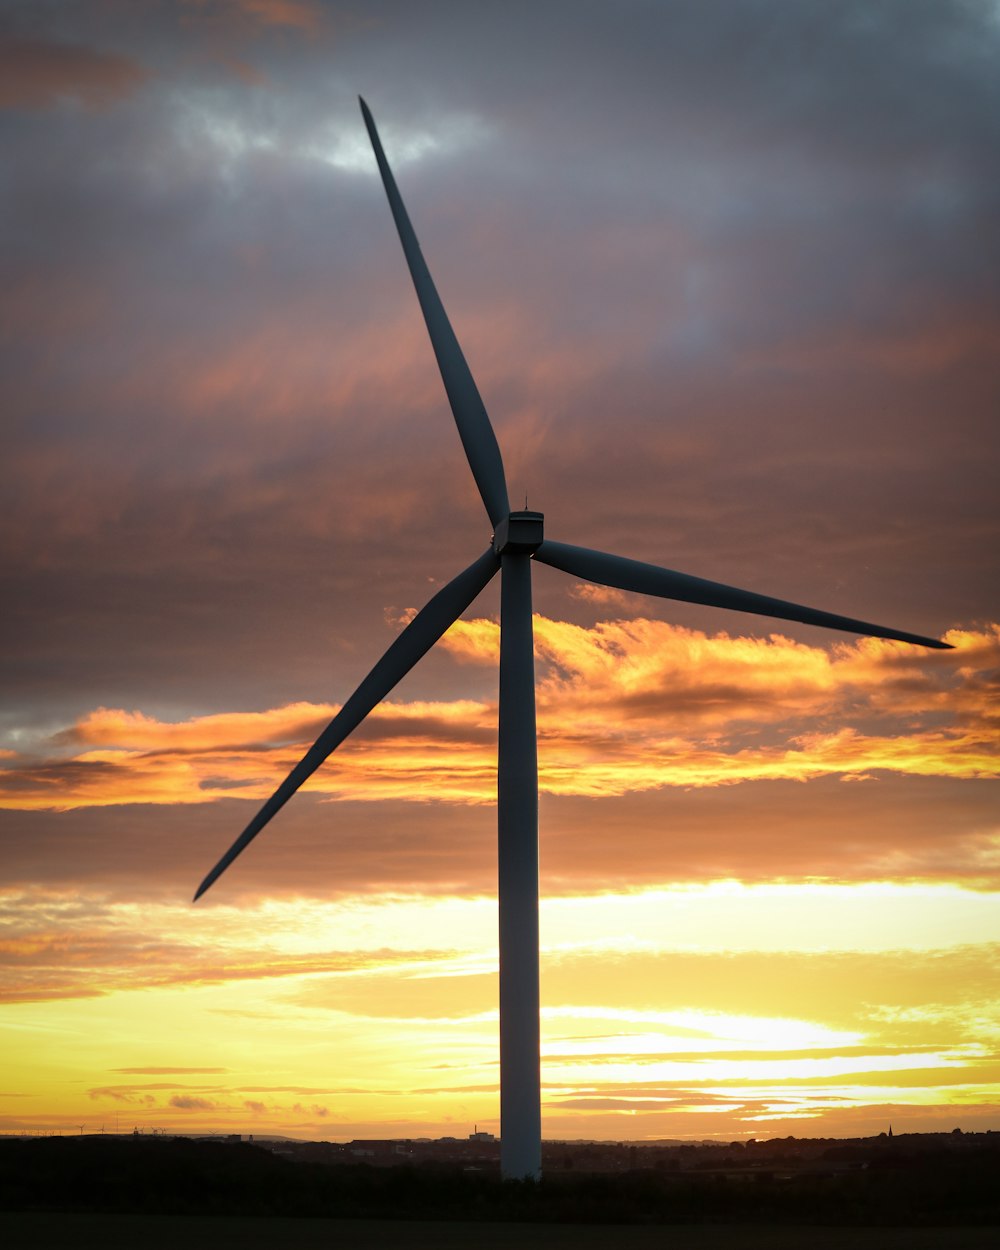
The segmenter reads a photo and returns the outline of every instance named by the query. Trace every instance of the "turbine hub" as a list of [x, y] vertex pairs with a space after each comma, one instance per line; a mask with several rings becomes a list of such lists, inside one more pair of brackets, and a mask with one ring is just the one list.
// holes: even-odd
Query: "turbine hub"
[[512, 512], [496, 526], [493, 539], [493, 550], [497, 555], [510, 554], [530, 554], [539, 548], [543, 541], [543, 513], [524, 510]]

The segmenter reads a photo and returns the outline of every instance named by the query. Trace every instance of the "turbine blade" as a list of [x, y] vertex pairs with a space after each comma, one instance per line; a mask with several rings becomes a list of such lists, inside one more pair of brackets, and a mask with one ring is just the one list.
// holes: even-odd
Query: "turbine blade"
[[499, 569], [499, 558], [489, 550], [436, 594], [399, 635], [300, 761], [261, 808], [240, 836], [202, 881], [194, 897], [196, 902], [306, 780], [383, 699], [468, 607]]
[[646, 563], [571, 545], [546, 540], [534, 554], [535, 559], [574, 576], [619, 589], [665, 598], [740, 611], [939, 649], [951, 649], [948, 643], [823, 611], [699, 578]]
[[448, 397], [469, 464], [493, 527], [509, 514], [510, 508], [503, 464], [498, 444], [482, 400], [433, 282], [380, 141], [373, 118], [364, 100], [359, 97], [362, 114], [374, 151], [384, 186]]

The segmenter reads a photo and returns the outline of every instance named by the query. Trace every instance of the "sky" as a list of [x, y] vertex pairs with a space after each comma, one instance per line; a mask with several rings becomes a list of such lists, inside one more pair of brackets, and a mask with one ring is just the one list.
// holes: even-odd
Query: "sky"
[[513, 502], [544, 511], [547, 535], [952, 643], [940, 652], [586, 586], [544, 565], [533, 573], [539, 720], [543, 1131], [549, 1138], [724, 1139], [1000, 1128], [1000, 829], [998, 823], [1000, 256], [1000, 8], [991, 0], [730, 0], [321, 3], [317, 0], [4, 0], [0, 5], [0, 420], [0, 643], [0, 1131], [222, 1131], [339, 1140], [498, 1131], [495, 773], [499, 593], [496, 581], [196, 906], [195, 886], [415, 611], [486, 548], [491, 532], [453, 424], [357, 106], [367, 98], [424, 251], [497, 431]]

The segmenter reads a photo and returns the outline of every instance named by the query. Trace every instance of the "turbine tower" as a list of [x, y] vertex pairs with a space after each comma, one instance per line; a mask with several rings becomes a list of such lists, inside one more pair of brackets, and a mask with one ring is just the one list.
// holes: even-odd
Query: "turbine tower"
[[541, 512], [511, 510], [500, 450], [482, 400], [432, 280], [366, 103], [360, 100], [361, 110], [468, 463], [494, 531], [490, 548], [432, 598], [397, 637], [314, 743], [198, 887], [196, 901], [312, 774], [465, 611], [498, 571], [501, 575], [501, 628], [498, 757], [498, 893], [499, 903], [501, 1165], [504, 1178], [538, 1178], [541, 1167], [538, 941], [537, 757], [531, 591], [531, 561], [539, 561], [577, 578], [627, 591], [944, 649], [948, 643], [819, 610], [614, 555], [546, 539]]

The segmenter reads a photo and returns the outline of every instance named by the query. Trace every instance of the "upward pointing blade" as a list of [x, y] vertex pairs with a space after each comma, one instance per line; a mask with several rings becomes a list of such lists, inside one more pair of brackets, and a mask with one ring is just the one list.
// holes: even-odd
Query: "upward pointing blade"
[[939, 649], [951, 649], [947, 643], [750, 592], [626, 558], [566, 544], [546, 540], [535, 553], [534, 558], [577, 577], [622, 590], [751, 613]]
[[469, 464], [493, 527], [511, 512], [503, 465], [497, 441], [482, 400], [437, 292], [386, 158], [371, 114], [364, 100], [359, 97], [360, 107], [374, 151], [392, 213], [424, 317], [443, 381]]
[[297, 790], [407, 673], [467, 608], [499, 569], [499, 559], [490, 550], [436, 594], [395, 640], [308, 751], [259, 811], [237, 840], [202, 881], [194, 897], [195, 901], [205, 892]]

